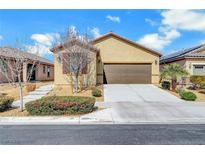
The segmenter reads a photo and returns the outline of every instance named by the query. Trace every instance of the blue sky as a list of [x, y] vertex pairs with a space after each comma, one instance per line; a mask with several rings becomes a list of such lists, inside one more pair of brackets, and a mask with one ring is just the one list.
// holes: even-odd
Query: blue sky
[[14, 45], [17, 39], [24, 43], [29, 52], [35, 53], [39, 50], [38, 54], [51, 60], [53, 60], [53, 55], [49, 53], [48, 49], [50, 48], [53, 40], [58, 40], [61, 33], [65, 32], [68, 27], [72, 26], [76, 28], [76, 30], [83, 34], [87, 33], [94, 38], [111, 31], [129, 39], [132, 40], [159, 51], [164, 54], [201, 44], [201, 43], [205, 42], [205, 10], [0, 10], [0, 46]]

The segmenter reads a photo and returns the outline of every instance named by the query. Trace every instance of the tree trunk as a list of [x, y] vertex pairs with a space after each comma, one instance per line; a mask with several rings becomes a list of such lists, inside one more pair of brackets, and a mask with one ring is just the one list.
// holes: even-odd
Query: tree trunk
[[19, 85], [19, 89], [20, 97], [20, 110], [22, 113], [23, 109], [23, 90], [22, 85]]
[[79, 78], [80, 77], [76, 76], [75, 87], [75, 93], [78, 93], [79, 80]]
[[21, 75], [19, 72], [18, 77], [18, 83], [19, 89], [20, 103], [20, 110], [22, 113], [23, 109], [23, 88], [21, 80]]
[[80, 79], [80, 91], [83, 91], [85, 89], [84, 84], [84, 76], [85, 75], [81, 74]]
[[176, 92], [177, 82], [177, 80], [176, 79], [172, 79], [172, 91]]
[[74, 88], [73, 87], [73, 77], [71, 73], [69, 74], [70, 80], [70, 86], [71, 94], [73, 95]]

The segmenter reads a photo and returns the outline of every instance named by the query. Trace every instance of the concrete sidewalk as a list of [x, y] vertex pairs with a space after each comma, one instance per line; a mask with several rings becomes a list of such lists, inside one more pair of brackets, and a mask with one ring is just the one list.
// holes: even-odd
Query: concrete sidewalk
[[[39, 99], [43, 97], [53, 89], [53, 85], [51, 84], [52, 85], [48, 85], [42, 86], [34, 91], [30, 92], [29, 95], [23, 97], [23, 99], [24, 105], [29, 102], [32, 101]], [[19, 107], [20, 105], [20, 100], [16, 100], [18, 101], [14, 101], [12, 104], [12, 107]]]
[[195, 115], [190, 116], [186, 117], [182, 117], [178, 118], [174, 116], [171, 118], [164, 119], [163, 117], [160, 118], [155, 116], [152, 118], [148, 118], [147, 116], [147, 112], [143, 114], [141, 112], [139, 115], [138, 111], [135, 112], [130, 115], [127, 113], [125, 114], [119, 113], [118, 109], [122, 109], [117, 105], [120, 103], [108, 103], [96, 102], [96, 104], [95, 105], [99, 107], [99, 110], [91, 113], [80, 116], [38, 116], [16, 117], [0, 117], [0, 125], [66, 125], [97, 124], [205, 124], [205, 118]]

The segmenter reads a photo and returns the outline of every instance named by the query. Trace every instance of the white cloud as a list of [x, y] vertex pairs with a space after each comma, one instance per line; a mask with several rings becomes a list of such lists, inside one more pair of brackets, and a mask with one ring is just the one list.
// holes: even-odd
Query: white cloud
[[[201, 11], [193, 10], [165, 10], [167, 11], [162, 11], [161, 14], [162, 18], [160, 26], [158, 29], [158, 33], [153, 33], [144, 35], [143, 37], [139, 39], [139, 42], [152, 48], [157, 49], [162, 49], [166, 46], [170, 44], [175, 39], [181, 36], [179, 30], [190, 31], [194, 31], [205, 32], [205, 13]], [[152, 20], [145, 19], [145, 21], [151, 24], [152, 26]], [[205, 43], [205, 42], [202, 41], [201, 43]]]
[[44, 45], [51, 46], [52, 44], [56, 39], [60, 39], [60, 35], [57, 33], [48, 33], [44, 34], [33, 34], [31, 37], [31, 39], [39, 43]]
[[158, 23], [150, 19], [147, 18], [144, 20], [152, 26], [156, 26], [157, 24]]
[[0, 40], [3, 40], [3, 36], [1, 34], [0, 36]]
[[28, 45], [26, 46], [27, 52], [35, 54], [43, 57], [44, 56], [50, 54], [52, 54], [49, 49], [51, 48], [48, 46], [46, 46], [38, 43], [34, 45]]
[[51, 48], [53, 44], [58, 44], [56, 43], [60, 41], [60, 34], [56, 33], [48, 33], [44, 34], [33, 34], [31, 37], [31, 38], [34, 42], [34, 45], [26, 45], [27, 52], [28, 52], [39, 55], [40, 56], [44, 56], [48, 54], [52, 54], [49, 49]]
[[101, 36], [99, 28], [95, 27], [90, 30], [90, 31], [94, 38], [97, 38]]
[[159, 50], [163, 49], [166, 45], [170, 44], [173, 40], [179, 37], [180, 37], [180, 33], [176, 30], [172, 30], [168, 31], [164, 32], [165, 33], [161, 35], [157, 33], [148, 34], [144, 36], [140, 39], [139, 40], [138, 42], [142, 44], [151, 48]]
[[168, 26], [175, 29], [185, 30], [190, 31], [194, 30], [195, 31], [200, 31], [205, 32], [205, 13], [204, 13], [200, 11], [192, 10], [167, 10], [162, 12], [161, 15], [163, 17], [162, 22], [163, 25]]
[[111, 21], [115, 22], [120, 23], [120, 18], [121, 17], [108, 15], [105, 17]]

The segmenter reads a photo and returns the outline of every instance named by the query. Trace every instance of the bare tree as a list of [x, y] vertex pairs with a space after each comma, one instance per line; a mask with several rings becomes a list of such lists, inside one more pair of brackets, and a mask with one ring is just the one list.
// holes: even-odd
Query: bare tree
[[[36, 67], [34, 66], [37, 64], [37, 60], [34, 58], [28, 57], [28, 55], [26, 53], [22, 52], [22, 48], [6, 48], [2, 48], [0, 55], [0, 73], [3, 75], [7, 82], [13, 86], [14, 86], [19, 88], [20, 104], [20, 111], [23, 111], [24, 104], [23, 101], [23, 87], [31, 78], [31, 76], [33, 72]], [[31, 66], [29, 70], [26, 69], [28, 68], [24, 68], [27, 67], [27, 64], [30, 64]], [[23, 79], [23, 74], [27, 74], [27, 77]], [[12, 52], [8, 52], [8, 49], [11, 50], [12, 50]], [[25, 71], [25, 70], [28, 70], [26, 72]]]
[[66, 74], [70, 77], [70, 81], [72, 85], [74, 82], [74, 90], [76, 94], [78, 92], [80, 87], [79, 82], [80, 76], [84, 75], [82, 74], [87, 74], [88, 72], [89, 65], [93, 60], [90, 50], [93, 50], [94, 47], [91, 42], [87, 36], [88, 35], [83, 36], [78, 34], [74, 28], [70, 28], [64, 38], [63, 36], [62, 39], [61, 44], [62, 52], [58, 52], [58, 58], [61, 62], [63, 66], [63, 70], [64, 74]]

